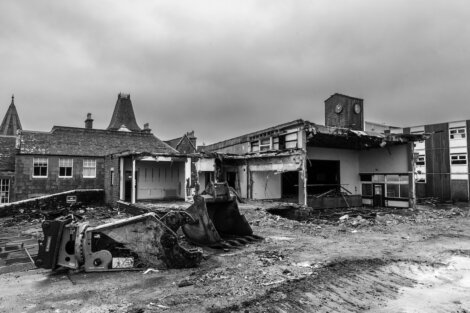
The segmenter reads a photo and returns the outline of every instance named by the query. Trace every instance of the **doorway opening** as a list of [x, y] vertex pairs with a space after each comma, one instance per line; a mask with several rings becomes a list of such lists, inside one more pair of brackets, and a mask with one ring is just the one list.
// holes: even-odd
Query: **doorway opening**
[[297, 171], [294, 171], [290, 172], [285, 172], [281, 174], [281, 198], [289, 202], [298, 202], [299, 187], [298, 182], [299, 184], [299, 172]]

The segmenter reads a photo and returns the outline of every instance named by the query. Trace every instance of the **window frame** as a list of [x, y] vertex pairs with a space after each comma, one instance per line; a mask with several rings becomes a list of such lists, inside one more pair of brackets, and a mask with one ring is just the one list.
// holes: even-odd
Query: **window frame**
[[[468, 157], [466, 153], [452, 153], [454, 154], [450, 154], [450, 164], [453, 166], [464, 166], [468, 164]], [[453, 158], [456, 157], [455, 159]], [[458, 162], [455, 162], [456, 161]]]
[[260, 151], [259, 140], [253, 140], [255, 141], [251, 141], [250, 146], [251, 152], [258, 152]]
[[[59, 170], [58, 177], [61, 178], [73, 178], [73, 158], [59, 158]], [[61, 161], [62, 163], [64, 160], [67, 164], [69, 160], [71, 163], [70, 165], [66, 164], [67, 165], [61, 165]], [[65, 170], [65, 175], [61, 175], [61, 169], [64, 168]], [[70, 168], [70, 175], [67, 175], [67, 169]]]
[[[48, 176], [48, 158], [40, 157], [33, 157], [32, 164], [33, 162], [32, 173], [32, 177], [35, 178], [47, 178]], [[39, 168], [39, 175], [35, 175], [35, 171], [36, 167]], [[42, 170], [40, 169], [45, 168], [45, 175], [41, 175]]]
[[455, 140], [466, 139], [466, 127], [456, 127], [452, 128], [449, 128], [449, 140]]
[[[97, 164], [96, 159], [84, 159], [82, 164], [83, 168], [82, 174], [83, 178], [96, 178]], [[86, 175], [85, 176], [86, 169], [94, 169], [94, 176]], [[93, 166], [87, 165], [85, 164], [88, 162], [92, 161], [94, 165]]]
[[9, 203], [10, 199], [9, 198], [10, 194], [10, 190], [11, 186], [10, 179], [5, 178], [1, 178], [3, 179], [0, 179], [0, 204]]
[[[401, 199], [409, 199], [410, 195], [410, 190], [409, 177], [408, 175], [398, 174], [391, 174], [389, 175], [385, 175], [385, 194], [386, 198]], [[397, 186], [398, 188], [398, 195], [396, 196], [389, 196], [389, 186]], [[406, 192], [407, 196], [403, 196], [402, 187], [406, 185]], [[397, 177], [398, 175], [398, 180], [396, 179]]]

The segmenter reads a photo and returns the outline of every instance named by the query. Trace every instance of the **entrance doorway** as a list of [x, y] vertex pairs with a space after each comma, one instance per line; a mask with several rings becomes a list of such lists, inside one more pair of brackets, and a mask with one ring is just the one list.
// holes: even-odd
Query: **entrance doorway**
[[[125, 174], [125, 196], [124, 198], [126, 202], [130, 202], [131, 201], [132, 191], [132, 171], [126, 171]], [[135, 179], [137, 185], [138, 177], [138, 173], [136, 170], [135, 175]], [[137, 198], [137, 188], [135, 188], [136, 196], [136, 200]]]
[[237, 172], [226, 172], [226, 178], [228, 185], [236, 190], [238, 190], [237, 185]]
[[384, 188], [384, 184], [373, 184], [373, 206], [376, 207], [384, 207], [385, 205]]

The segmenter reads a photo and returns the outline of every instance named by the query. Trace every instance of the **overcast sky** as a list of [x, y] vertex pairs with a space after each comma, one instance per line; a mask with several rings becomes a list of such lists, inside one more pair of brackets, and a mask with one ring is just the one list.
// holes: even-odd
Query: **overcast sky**
[[211, 143], [299, 118], [324, 124], [324, 100], [336, 92], [364, 99], [365, 120], [405, 126], [470, 119], [470, 4], [463, 0], [433, 1], [324, 0], [202, 1], [198, 0], [138, 1], [95, 0], [17, 1], [0, 1], [0, 120], [5, 114], [13, 94], [24, 129], [49, 131], [53, 125], [83, 127], [87, 112], [93, 113], [94, 128], [106, 128], [109, 124], [118, 93], [130, 93], [139, 126], [148, 121], [156, 136], [165, 140], [181, 136], [185, 131], [195, 130], [199, 143]]

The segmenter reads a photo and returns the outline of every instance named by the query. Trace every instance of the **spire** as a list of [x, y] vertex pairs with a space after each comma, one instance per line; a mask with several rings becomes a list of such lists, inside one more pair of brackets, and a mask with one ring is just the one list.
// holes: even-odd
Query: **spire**
[[121, 130], [126, 128], [131, 131], [141, 131], [141, 128], [137, 124], [129, 94], [125, 94], [119, 93], [118, 97], [112, 117], [111, 121], [107, 129], [110, 130]]
[[18, 130], [22, 130], [22, 127], [20, 121], [14, 102], [14, 95], [12, 95], [12, 98], [11, 103], [2, 122], [0, 126], [0, 135], [9, 135], [14, 136], [16, 135]]

